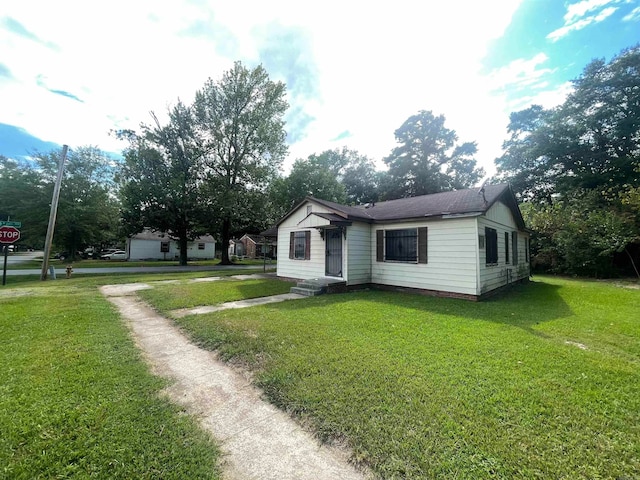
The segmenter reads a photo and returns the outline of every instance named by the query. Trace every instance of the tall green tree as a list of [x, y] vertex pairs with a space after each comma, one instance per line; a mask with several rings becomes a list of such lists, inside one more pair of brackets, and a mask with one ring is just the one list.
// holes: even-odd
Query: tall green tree
[[614, 197], [628, 186], [640, 186], [640, 70], [640, 45], [622, 51], [608, 63], [601, 59], [592, 61], [573, 83], [574, 90], [562, 105], [547, 111], [536, 105], [511, 115], [508, 129], [510, 136], [503, 146], [504, 154], [496, 160], [499, 174], [510, 180], [515, 191], [527, 198], [550, 202], [552, 195], [568, 195], [575, 189], [596, 189]]
[[44, 244], [49, 213], [48, 205], [51, 201], [51, 193], [38, 170], [35, 163], [10, 159], [4, 156], [0, 156], [0, 214], [7, 215], [13, 220], [22, 222], [20, 244], [37, 248], [41, 248]]
[[474, 156], [477, 150], [476, 144], [472, 142], [458, 144], [458, 137], [455, 131], [445, 127], [445, 118], [442, 114], [436, 117], [431, 111], [421, 110], [418, 114], [409, 117], [395, 133], [396, 139], [399, 144], [384, 161], [389, 166], [386, 181], [385, 199], [391, 199], [429, 194], [470, 187], [483, 177], [484, 171], [477, 166]]
[[345, 147], [341, 149], [327, 150], [318, 155], [314, 154], [309, 157], [308, 161], [318, 169], [324, 169], [334, 176], [344, 188], [346, 195], [345, 201], [350, 204], [356, 204], [365, 203], [378, 200], [379, 190], [380, 174], [376, 169], [372, 160], [356, 151]]
[[118, 176], [122, 209], [121, 215], [125, 231], [129, 234], [141, 232], [145, 227], [165, 232], [178, 241], [180, 265], [187, 265], [187, 245], [189, 241], [206, 232], [205, 217], [206, 205], [204, 185], [207, 165], [205, 151], [196, 129], [196, 121], [192, 108], [179, 101], [169, 112], [167, 125], [162, 125], [154, 115], [155, 125], [143, 125], [141, 134], [130, 131], [120, 132], [120, 137], [128, 141], [130, 146], [124, 151], [124, 162]]
[[635, 270], [640, 236], [640, 217], [634, 207], [640, 182], [640, 45], [624, 50], [607, 63], [601, 59], [590, 62], [579, 77], [573, 81], [574, 90], [562, 105], [548, 111], [537, 105], [510, 115], [509, 138], [504, 145], [504, 154], [496, 160], [499, 175], [510, 182], [518, 195], [534, 204], [533, 228], [544, 247], [536, 260], [560, 272], [598, 275], [614, 273], [613, 261], [617, 254], [624, 253]]
[[222, 240], [222, 264], [230, 263], [227, 247], [232, 233], [239, 225], [265, 217], [262, 193], [266, 192], [267, 187], [277, 176], [278, 170], [287, 151], [283, 117], [288, 107], [285, 97], [286, 90], [284, 83], [271, 81], [265, 69], [261, 66], [250, 69], [238, 62], [218, 81], [208, 80], [201, 91], [197, 91], [194, 106], [196, 131], [204, 152], [206, 165], [204, 186], [209, 222], [212, 228], [219, 232]]
[[274, 220], [278, 220], [307, 196], [313, 196], [321, 199], [338, 203], [345, 203], [347, 197], [344, 186], [339, 181], [335, 174], [325, 165], [314, 160], [318, 157], [313, 156], [306, 160], [300, 159], [296, 160], [289, 175], [285, 178], [279, 178], [273, 181], [270, 187], [269, 194], [274, 214]]
[[[117, 237], [118, 204], [114, 194], [114, 160], [95, 147], [85, 146], [70, 150], [66, 160], [60, 193], [53, 244], [59, 249], [68, 251], [71, 256], [75, 256], [76, 252], [86, 247], [109, 243]], [[54, 151], [47, 153], [36, 153], [32, 162], [0, 159], [0, 202], [13, 218], [23, 223], [21, 243], [33, 246], [42, 246], [46, 234], [54, 185], [57, 177], [60, 151]]]
[[378, 200], [378, 190], [380, 175], [376, 170], [372, 160], [354, 150], [344, 147], [340, 149], [326, 150], [319, 154], [312, 154], [306, 159], [299, 159], [294, 162], [291, 171], [287, 177], [274, 179], [269, 190], [269, 202], [272, 224], [287, 213], [291, 209], [309, 195], [322, 199], [338, 203], [359, 204]]

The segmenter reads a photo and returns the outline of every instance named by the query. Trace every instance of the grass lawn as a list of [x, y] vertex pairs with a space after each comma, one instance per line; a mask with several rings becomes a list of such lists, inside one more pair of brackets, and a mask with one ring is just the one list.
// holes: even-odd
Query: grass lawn
[[[97, 291], [95, 286], [101, 283], [115, 283], [112, 276], [43, 282], [21, 279], [16, 289], [11, 283], [0, 289], [0, 448], [0, 479], [62, 478], [218, 478], [216, 448], [190, 417], [158, 395], [165, 383], [151, 375], [114, 309]], [[135, 277], [115, 277], [129, 282]], [[160, 278], [145, 275], [144, 280]]]
[[[257, 381], [272, 401], [314, 428], [320, 438], [345, 440], [354, 450], [354, 459], [367, 464], [382, 478], [638, 478], [640, 460], [640, 290], [603, 283], [545, 277], [492, 300], [480, 303], [376, 291], [324, 296], [240, 310], [230, 310], [176, 320], [204, 346], [219, 350], [225, 359], [253, 366]], [[163, 298], [158, 290], [144, 294], [163, 308], [173, 308], [183, 300]], [[228, 286], [216, 281], [210, 287]], [[185, 291], [175, 290], [177, 298]]]
[[[141, 297], [152, 304], [161, 311], [166, 312], [176, 309], [194, 307], [204, 305], [212, 305], [245, 299], [288, 293], [294, 283], [273, 279], [262, 279], [242, 280], [231, 279], [222, 281], [197, 283], [189, 283], [183, 282], [179, 284], [156, 285], [153, 289], [138, 292]], [[231, 272], [236, 274], [245, 272]]]

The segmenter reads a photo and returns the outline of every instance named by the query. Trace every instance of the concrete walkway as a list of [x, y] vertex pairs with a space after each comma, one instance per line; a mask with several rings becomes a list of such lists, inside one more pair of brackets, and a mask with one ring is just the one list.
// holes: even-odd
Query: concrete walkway
[[321, 445], [286, 414], [261, 399], [261, 393], [242, 375], [216, 358], [216, 354], [196, 347], [168, 320], [158, 314], [136, 296], [134, 292], [151, 286], [142, 284], [102, 286], [101, 291], [119, 310], [131, 329], [138, 346], [142, 349], [155, 374], [168, 378], [175, 382], [165, 391], [171, 400], [181, 405], [199, 420], [201, 426], [212, 434], [224, 453], [222, 468], [225, 480], [334, 480], [360, 480], [367, 478], [347, 463], [348, 453], [343, 450]]
[[245, 308], [260, 305], [281, 302], [287, 300], [294, 300], [308, 298], [306, 296], [294, 293], [289, 293], [285, 294], [282, 294], [236, 301], [228, 302], [213, 306], [201, 306], [192, 308], [178, 309], [170, 312], [172, 317], [179, 318], [189, 315], [209, 313], [228, 309]]

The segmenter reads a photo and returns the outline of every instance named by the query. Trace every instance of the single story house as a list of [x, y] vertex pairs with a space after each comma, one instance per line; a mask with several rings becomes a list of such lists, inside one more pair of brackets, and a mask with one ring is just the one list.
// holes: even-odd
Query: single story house
[[[145, 228], [142, 232], [131, 236], [127, 239], [125, 249], [129, 260], [172, 260], [179, 258], [180, 252], [178, 240], [163, 232], [152, 231], [151, 229]], [[209, 235], [205, 235], [197, 238], [187, 244], [187, 257], [190, 259], [215, 259], [215, 241], [213, 237]]]
[[270, 258], [275, 258], [277, 249], [277, 241], [271, 238], [267, 238], [260, 235], [250, 234], [244, 234], [238, 241], [244, 245], [244, 255], [251, 259], [262, 258], [263, 254], [263, 251], [266, 252], [266, 256]]
[[458, 297], [476, 300], [514, 282], [528, 279], [530, 272], [529, 235], [515, 197], [508, 183], [395, 200], [351, 207], [308, 196], [277, 223], [278, 250], [277, 275], [284, 278], [306, 280], [325, 277], [344, 281], [348, 288], [370, 285], [414, 290], [429, 294]]

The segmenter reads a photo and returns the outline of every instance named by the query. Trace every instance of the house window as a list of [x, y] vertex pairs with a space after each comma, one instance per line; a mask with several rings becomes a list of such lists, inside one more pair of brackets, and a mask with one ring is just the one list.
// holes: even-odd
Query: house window
[[160, 244], [161, 250], [160, 248], [161, 253], [168, 253], [170, 250], [170, 243], [168, 242], [161, 242], [161, 246]]
[[527, 238], [524, 239], [525, 253], [525, 262], [528, 263], [529, 263], [529, 239]]
[[198, 250], [205, 250], [205, 243], [198, 243]]
[[509, 264], [509, 233], [507, 232], [504, 233], [505, 251], [505, 263], [508, 264]]
[[312, 205], [307, 205], [306, 210], [307, 215], [311, 214], [312, 212]]
[[385, 261], [415, 262], [417, 259], [417, 229], [400, 229], [398, 230], [385, 230]]
[[376, 230], [376, 261], [390, 261], [416, 263], [427, 263], [427, 227], [420, 227], [420, 228], [385, 230]]
[[290, 232], [290, 247], [289, 258], [297, 260], [310, 260], [310, 231], [298, 231], [296, 232]]
[[517, 265], [518, 263], [518, 233], [514, 231], [512, 234], [513, 255], [513, 265]]
[[485, 253], [486, 255], [486, 265], [494, 265], [498, 263], [498, 252], [497, 231], [494, 229], [489, 227], [485, 227], [486, 249]]

